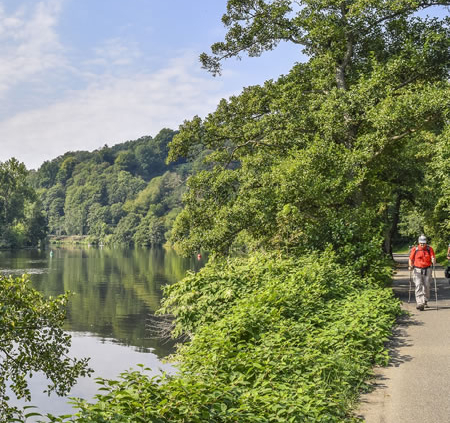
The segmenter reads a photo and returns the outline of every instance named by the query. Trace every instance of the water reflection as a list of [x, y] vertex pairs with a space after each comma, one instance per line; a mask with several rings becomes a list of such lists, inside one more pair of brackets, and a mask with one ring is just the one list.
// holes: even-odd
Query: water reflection
[[98, 337], [111, 339], [120, 344], [133, 347], [139, 351], [152, 351], [161, 358], [171, 352], [172, 346], [150, 338], [146, 326], [148, 316], [159, 308], [163, 285], [170, 284], [182, 278], [188, 269], [195, 270], [202, 264], [195, 259], [182, 258], [173, 251], [160, 248], [99, 248], [63, 247], [45, 251], [29, 250], [0, 252], [0, 272], [17, 276], [25, 273], [29, 273], [34, 287], [47, 296], [54, 296], [69, 291], [73, 294], [69, 301], [65, 329], [72, 332], [88, 332]]
[[[187, 270], [197, 271], [202, 265], [204, 260], [182, 258], [173, 251], [160, 248], [149, 249], [97, 248], [66, 247], [43, 250], [0, 251], [0, 273], [16, 276], [28, 273], [34, 286], [46, 296], [55, 296], [70, 290], [73, 294], [69, 301], [65, 329], [72, 334], [71, 355], [78, 357], [90, 357], [90, 367], [94, 369], [93, 377], [80, 379], [69, 396], [90, 399], [98, 392], [94, 377], [116, 378], [118, 374], [140, 363], [152, 368], [155, 373], [162, 369], [167, 372], [174, 372], [173, 366], [162, 363], [160, 359], [172, 352], [173, 346], [156, 339], [150, 339], [146, 325], [149, 317], [159, 307], [163, 285], [170, 284], [184, 277]], [[56, 414], [72, 412], [72, 408], [66, 399], [42, 394], [48, 383], [43, 375], [38, 374], [29, 380], [32, 396], [32, 404], [39, 407], [39, 412]], [[24, 405], [23, 401], [11, 400], [16, 405]]]
[[[70, 393], [68, 397], [81, 398], [91, 401], [98, 392], [98, 386], [93, 378], [100, 377], [110, 379], [116, 379], [121, 372], [130, 369], [136, 370], [138, 364], [142, 364], [152, 369], [151, 376], [162, 371], [170, 374], [176, 371], [170, 364], [162, 363], [154, 354], [141, 352], [115, 344], [114, 340], [97, 338], [90, 334], [72, 333], [72, 340], [71, 355], [79, 358], [84, 357], [90, 357], [90, 366], [95, 370], [95, 374], [91, 377], [80, 378]], [[32, 404], [38, 407], [36, 411], [43, 415], [50, 413], [54, 415], [70, 414], [76, 412], [67, 398], [56, 397], [54, 393], [50, 396], [43, 392], [47, 388], [48, 381], [42, 373], [37, 373], [28, 381], [32, 394]], [[22, 407], [31, 404], [21, 400], [13, 399], [12, 403], [17, 406]], [[27, 422], [36, 422], [43, 419], [31, 418]], [[14, 398], [13, 393], [8, 393]]]

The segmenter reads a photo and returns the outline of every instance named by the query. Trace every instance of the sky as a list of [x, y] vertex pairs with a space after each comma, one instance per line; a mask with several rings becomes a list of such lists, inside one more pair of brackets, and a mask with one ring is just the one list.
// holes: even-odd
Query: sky
[[255, 85], [288, 72], [294, 63], [302, 59], [300, 48], [286, 43], [259, 58], [230, 59], [225, 63], [222, 76], [215, 77], [201, 68], [198, 57], [203, 52], [208, 52], [212, 43], [222, 40], [226, 30], [220, 20], [226, 6], [226, 0], [2, 0], [0, 4], [0, 147], [0, 162], [14, 157], [31, 169], [37, 169], [45, 160], [51, 160], [68, 151], [86, 150], [90, 151], [148, 135], [154, 136], [163, 128], [177, 129], [183, 121], [197, 115], [204, 117], [214, 110], [219, 100], [240, 92], [244, 86]]
[[219, 100], [241, 92], [243, 87], [261, 83], [288, 73], [294, 64], [305, 59], [299, 46], [282, 42], [274, 51], [265, 53], [259, 58], [230, 59], [224, 63], [222, 76], [215, 77], [201, 68], [198, 57], [203, 52], [209, 52], [210, 44], [222, 40], [226, 31], [220, 19], [226, 8], [226, 0], [0, 0], [0, 130], [0, 162], [14, 157], [31, 169], [37, 169], [45, 160], [51, 160], [68, 151], [93, 150], [149, 135], [154, 136], [163, 128], [177, 129], [182, 122], [197, 115], [203, 117], [215, 110]]

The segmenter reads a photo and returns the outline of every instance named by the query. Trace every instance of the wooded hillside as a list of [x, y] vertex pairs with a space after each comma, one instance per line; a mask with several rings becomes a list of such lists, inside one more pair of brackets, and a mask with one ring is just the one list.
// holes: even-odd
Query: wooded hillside
[[146, 245], [163, 244], [168, 238], [174, 219], [181, 209], [181, 198], [185, 188], [185, 182], [196, 164], [181, 160], [168, 166], [165, 162], [168, 151], [168, 144], [173, 138], [175, 131], [163, 129], [153, 138], [149, 136], [110, 147], [106, 146], [93, 152], [69, 152], [51, 161], [46, 162], [30, 176], [30, 181], [36, 190], [47, 218], [50, 235], [86, 235], [89, 243], [112, 243]]

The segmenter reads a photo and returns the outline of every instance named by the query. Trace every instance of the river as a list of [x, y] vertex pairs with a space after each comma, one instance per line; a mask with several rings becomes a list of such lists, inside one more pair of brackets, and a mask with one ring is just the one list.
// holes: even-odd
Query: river
[[[149, 330], [149, 318], [159, 306], [162, 293], [162, 286], [180, 280], [188, 270], [197, 271], [203, 263], [194, 259], [182, 258], [173, 251], [160, 248], [104, 248], [71, 247], [57, 248], [53, 247], [45, 250], [0, 251], [0, 272], [9, 275], [29, 274], [34, 287], [47, 296], [54, 296], [68, 291], [72, 292], [68, 306], [65, 328], [72, 336], [71, 354], [79, 358], [90, 357], [90, 367], [94, 369], [94, 374], [89, 378], [81, 378], [68, 396], [90, 399], [97, 393], [96, 377], [115, 378], [122, 372], [141, 364], [151, 368], [154, 373], [161, 371], [174, 372], [173, 366], [160, 360], [171, 353], [173, 346], [151, 337]], [[47, 382], [43, 376], [37, 374], [29, 381], [32, 391], [32, 405], [38, 406], [39, 413], [66, 414], [74, 411], [66, 398], [42, 394]], [[13, 403], [23, 405], [19, 400]]]

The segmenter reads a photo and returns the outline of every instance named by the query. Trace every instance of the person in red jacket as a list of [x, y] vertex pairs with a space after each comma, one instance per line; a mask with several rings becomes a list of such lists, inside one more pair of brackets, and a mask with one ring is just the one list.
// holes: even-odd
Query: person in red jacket
[[414, 270], [413, 278], [415, 286], [415, 296], [418, 310], [423, 311], [430, 296], [430, 292], [431, 266], [435, 264], [436, 260], [433, 248], [427, 244], [427, 239], [425, 235], [421, 235], [418, 240], [419, 245], [411, 250], [409, 258], [409, 270]]

